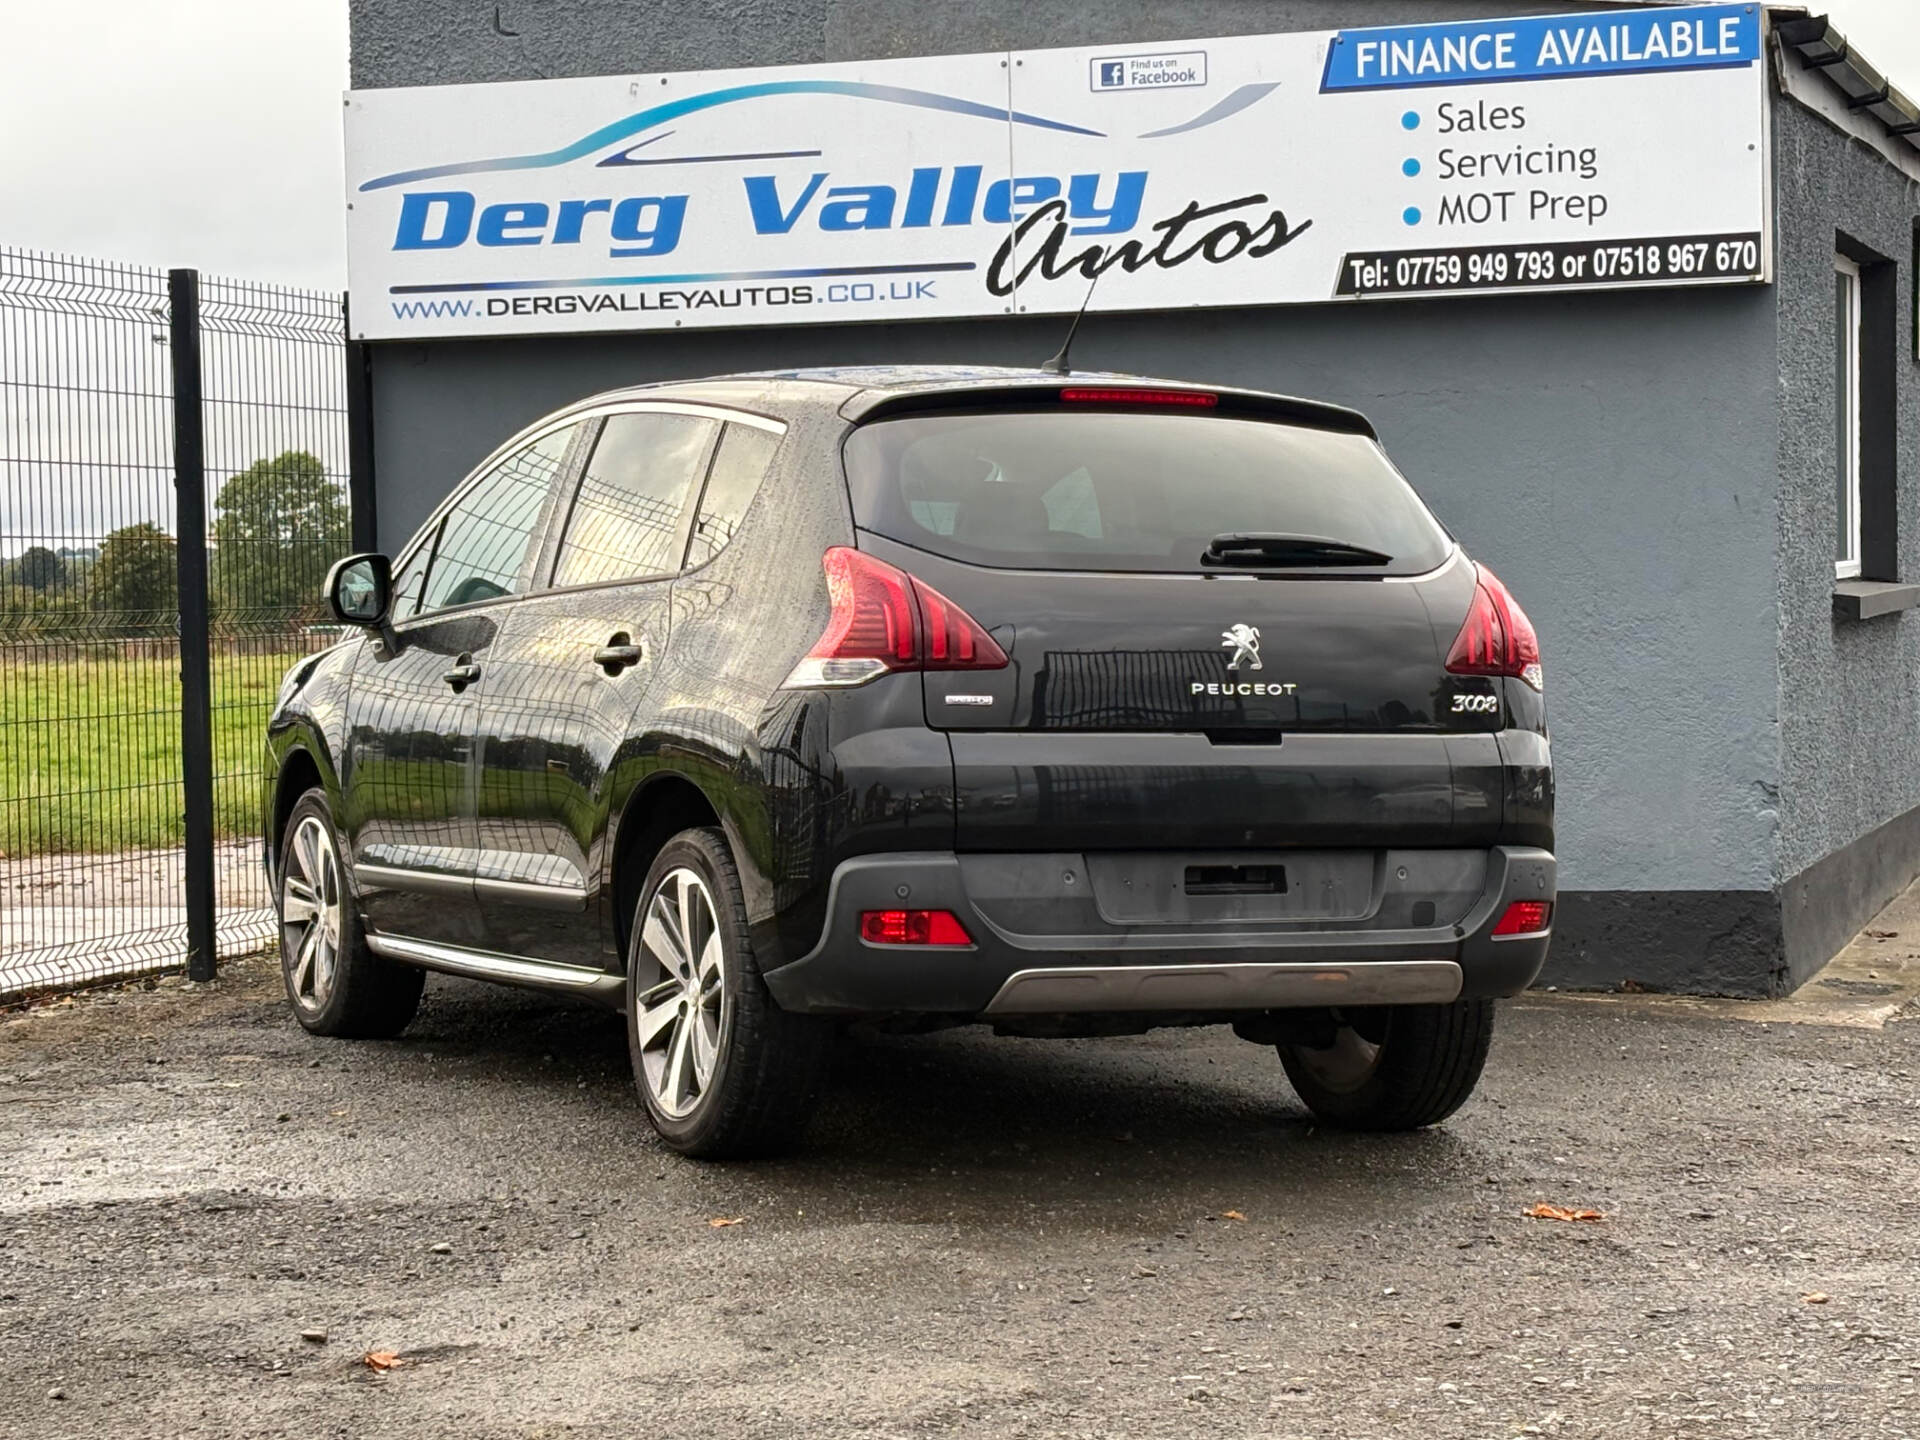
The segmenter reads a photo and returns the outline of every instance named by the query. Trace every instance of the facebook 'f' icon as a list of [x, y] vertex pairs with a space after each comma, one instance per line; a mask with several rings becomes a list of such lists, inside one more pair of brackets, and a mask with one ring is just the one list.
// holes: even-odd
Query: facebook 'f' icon
[[1099, 88], [1122, 88], [1125, 83], [1125, 62], [1116, 60], [1098, 62]]

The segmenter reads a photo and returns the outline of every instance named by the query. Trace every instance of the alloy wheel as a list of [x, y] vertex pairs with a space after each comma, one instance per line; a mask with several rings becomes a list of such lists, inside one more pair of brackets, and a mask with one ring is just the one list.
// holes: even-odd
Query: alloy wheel
[[1336, 1020], [1340, 1021], [1331, 1045], [1322, 1049], [1299, 1045], [1292, 1047], [1293, 1056], [1315, 1081], [1329, 1091], [1344, 1094], [1357, 1090], [1370, 1079], [1378, 1064], [1384, 1033], [1370, 1040], [1336, 1012]]
[[298, 824], [287, 847], [283, 865], [281, 892], [282, 947], [289, 967], [289, 987], [296, 1005], [309, 1015], [323, 1010], [332, 994], [338, 966], [343, 927], [343, 890], [336, 852], [323, 820], [309, 814]]
[[644, 910], [634, 988], [635, 1030], [645, 1085], [655, 1107], [668, 1118], [681, 1119], [693, 1111], [712, 1084], [730, 1027], [733, 1007], [724, 985], [724, 953], [712, 894], [703, 878], [691, 868], [677, 867], [661, 877]]

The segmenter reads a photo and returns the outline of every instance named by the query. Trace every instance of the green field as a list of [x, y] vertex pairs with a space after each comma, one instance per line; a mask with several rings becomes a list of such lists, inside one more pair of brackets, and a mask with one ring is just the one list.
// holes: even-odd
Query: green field
[[[180, 731], [180, 689], [177, 659], [121, 659], [105, 649], [97, 658], [54, 661], [0, 659], [0, 855], [10, 859], [45, 853], [109, 851], [179, 845], [183, 837]], [[300, 655], [289, 654], [215, 655], [212, 670], [216, 834], [224, 838], [254, 834], [258, 827], [263, 731], [280, 679]]]

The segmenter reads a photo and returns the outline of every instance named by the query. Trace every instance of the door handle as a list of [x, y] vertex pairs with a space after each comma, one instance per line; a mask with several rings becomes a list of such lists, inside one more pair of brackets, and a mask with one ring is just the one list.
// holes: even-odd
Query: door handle
[[442, 674], [443, 680], [458, 692], [481, 676], [481, 667], [464, 658]]
[[609, 675], [616, 675], [624, 668], [640, 663], [644, 657], [644, 649], [641, 644], [632, 642], [624, 631], [611, 636], [608, 643], [596, 649], [593, 654], [593, 663], [605, 669]]

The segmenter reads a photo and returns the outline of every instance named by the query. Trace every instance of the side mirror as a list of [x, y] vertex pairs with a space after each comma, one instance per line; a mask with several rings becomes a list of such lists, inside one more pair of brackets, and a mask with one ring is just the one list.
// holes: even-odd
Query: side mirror
[[392, 583], [390, 560], [383, 554], [367, 553], [350, 556], [336, 563], [329, 571], [326, 582], [327, 599], [334, 616], [344, 624], [371, 629], [383, 628], [390, 612]]

